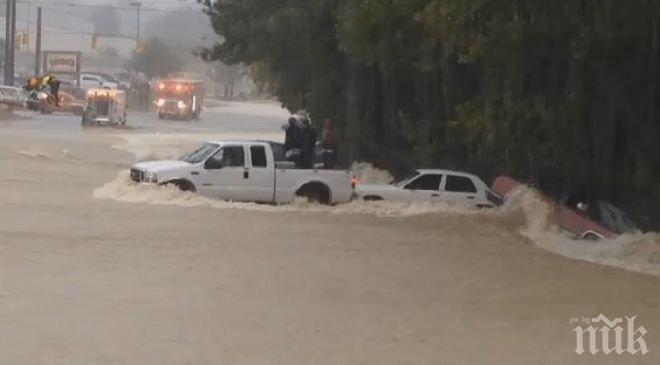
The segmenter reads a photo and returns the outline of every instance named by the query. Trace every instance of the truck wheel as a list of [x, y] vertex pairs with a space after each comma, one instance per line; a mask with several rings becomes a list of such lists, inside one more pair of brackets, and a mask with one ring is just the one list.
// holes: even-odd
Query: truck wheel
[[195, 192], [196, 190], [194, 184], [189, 181], [185, 180], [174, 180], [169, 182], [165, 183], [166, 186], [173, 186], [179, 189], [180, 190], [186, 192], [184, 191]]
[[313, 203], [325, 205], [330, 205], [330, 193], [328, 187], [321, 183], [308, 183], [300, 188], [296, 194], [296, 196], [306, 198], [308, 202]]
[[369, 202], [382, 201], [383, 199], [382, 197], [378, 196], [365, 196], [363, 199], [364, 201]]
[[158, 115], [158, 119], [162, 119], [160, 120], [164, 119], [164, 115], [163, 114], [159, 112]]

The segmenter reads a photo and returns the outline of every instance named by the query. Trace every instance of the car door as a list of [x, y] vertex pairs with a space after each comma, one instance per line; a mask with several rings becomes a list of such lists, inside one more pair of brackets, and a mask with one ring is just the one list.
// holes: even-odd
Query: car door
[[443, 176], [442, 174], [428, 173], [430, 174], [422, 174], [412, 180], [403, 187], [403, 200], [411, 202], [432, 202], [440, 200], [440, 186], [442, 182]]
[[472, 179], [466, 176], [447, 174], [446, 178], [443, 185], [442, 195], [445, 200], [453, 204], [468, 205], [473, 205], [477, 204], [477, 196], [478, 190]]
[[273, 202], [274, 196], [274, 178], [275, 174], [274, 169], [274, 161], [272, 161], [272, 154], [268, 154], [266, 146], [262, 144], [253, 144], [249, 146], [249, 162], [247, 165], [247, 178], [245, 182], [244, 199], [252, 201], [268, 203]]
[[201, 186], [199, 190], [201, 194], [224, 200], [239, 201], [243, 200], [244, 194], [242, 191], [246, 172], [244, 145], [225, 145], [205, 162]]

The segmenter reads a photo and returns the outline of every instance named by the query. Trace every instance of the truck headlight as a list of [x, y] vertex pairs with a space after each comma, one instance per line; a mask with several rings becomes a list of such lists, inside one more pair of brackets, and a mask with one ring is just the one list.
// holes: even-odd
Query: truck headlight
[[159, 107], [161, 107], [165, 105], [165, 100], [163, 99], [158, 99], [156, 105]]
[[186, 103], [182, 101], [178, 101], [178, 108], [181, 109], [185, 109], [187, 105], [186, 104]]
[[158, 182], [158, 178], [156, 173], [154, 172], [146, 172], [145, 175], [145, 182], [150, 183], [156, 183]]

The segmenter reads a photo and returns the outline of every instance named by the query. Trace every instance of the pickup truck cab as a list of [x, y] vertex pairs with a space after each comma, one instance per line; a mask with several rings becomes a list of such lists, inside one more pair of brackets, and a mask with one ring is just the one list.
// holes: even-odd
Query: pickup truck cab
[[162, 185], [173, 185], [185, 191], [192, 191], [208, 197], [232, 201], [281, 204], [293, 202], [296, 196], [305, 197], [309, 200], [324, 204], [332, 204], [348, 202], [352, 198], [354, 186], [351, 172], [340, 170], [307, 170], [297, 169], [290, 163], [284, 161], [283, 148], [281, 144], [271, 142], [229, 141], [217, 141], [205, 143], [195, 151], [175, 161], [158, 161], [138, 163], [133, 166], [130, 174], [133, 181], [139, 183], [150, 183]]
[[100, 75], [84, 73], [80, 75], [80, 87], [85, 90], [90, 89], [100, 88], [105, 89], [117, 89], [118, 87], [117, 83], [109, 81]]
[[360, 184], [356, 190], [357, 196], [366, 201], [377, 201], [381, 200], [413, 203], [417, 202], [430, 203], [444, 203], [456, 205], [474, 206], [480, 208], [489, 208], [495, 205], [489, 198], [489, 188], [481, 179], [474, 175], [456, 171], [433, 169], [435, 170], [417, 170], [412, 174], [392, 184]]

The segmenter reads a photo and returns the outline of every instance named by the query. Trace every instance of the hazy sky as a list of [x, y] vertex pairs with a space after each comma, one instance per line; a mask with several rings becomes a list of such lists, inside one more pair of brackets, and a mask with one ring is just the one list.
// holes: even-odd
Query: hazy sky
[[[30, 37], [31, 48], [33, 46], [37, 7], [42, 5], [44, 26], [46, 31], [44, 35], [44, 47], [48, 49], [77, 50], [87, 52], [91, 50], [91, 39], [95, 29], [92, 19], [99, 18], [92, 15], [93, 13], [116, 12], [120, 20], [120, 28], [105, 35], [122, 35], [126, 38], [100, 37], [100, 47], [112, 47], [118, 49], [124, 54], [130, 53], [134, 47], [137, 27], [136, 10], [129, 6], [130, 0], [18, 0], [17, 9], [17, 31], [32, 33]], [[188, 9], [201, 12], [201, 6], [194, 0], [141, 0], [144, 11], [141, 12], [141, 35], [145, 38], [149, 37], [148, 30], [152, 28], [151, 23], [154, 18], [167, 16], [168, 12], [179, 9]], [[196, 34], [207, 33], [205, 39], [212, 40], [214, 35], [209, 24], [206, 28], [200, 23], [185, 29], [190, 31], [196, 28]], [[0, 8], [4, 14], [5, 0], [0, 0]], [[172, 24], [172, 29], [181, 29], [181, 24]], [[163, 34], [162, 37], [172, 37], [172, 34]]]

